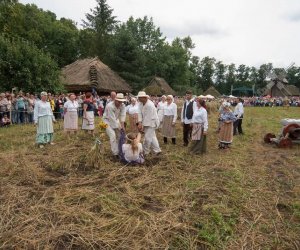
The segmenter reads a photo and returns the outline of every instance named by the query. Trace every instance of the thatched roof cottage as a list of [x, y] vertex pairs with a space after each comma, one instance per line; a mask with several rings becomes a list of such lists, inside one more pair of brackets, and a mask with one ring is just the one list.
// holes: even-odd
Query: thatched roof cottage
[[212, 86], [208, 88], [203, 94], [204, 95], [211, 95], [217, 98], [221, 96], [221, 95], [218, 91], [214, 86]]
[[121, 78], [118, 74], [111, 70], [108, 66], [103, 63], [97, 58], [92, 58], [82, 59], [78, 60], [71, 64], [66, 66], [62, 70], [62, 81], [66, 89], [71, 92], [81, 92], [92, 91], [93, 87], [99, 93], [108, 93], [114, 91], [125, 93], [129, 93], [133, 90], [126, 82], [125, 80]]
[[175, 96], [176, 94], [176, 93], [165, 80], [165, 79], [158, 77], [154, 77], [149, 83], [147, 87], [145, 89], [146, 93], [150, 95], [160, 96], [165, 95], [171, 95]]

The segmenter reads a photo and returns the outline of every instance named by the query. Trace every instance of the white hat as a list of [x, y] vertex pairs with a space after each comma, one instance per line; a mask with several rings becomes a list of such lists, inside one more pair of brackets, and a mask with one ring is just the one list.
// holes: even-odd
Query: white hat
[[232, 105], [228, 102], [223, 102], [222, 106], [223, 104], [223, 107], [228, 107], [228, 108]]
[[147, 92], [142, 91], [138, 92], [137, 98], [138, 96], [138, 98], [143, 97], [148, 97], [146, 98], [150, 97], [145, 93]]
[[115, 100], [122, 102], [128, 101], [124, 98], [124, 94], [122, 93], [117, 93]]
[[43, 96], [47, 96], [48, 95], [47, 92], [43, 91], [43, 93], [42, 91], [40, 95]]

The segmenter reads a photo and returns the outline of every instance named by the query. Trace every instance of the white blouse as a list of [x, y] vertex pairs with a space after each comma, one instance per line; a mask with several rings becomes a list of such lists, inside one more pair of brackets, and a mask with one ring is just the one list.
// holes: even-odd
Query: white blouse
[[52, 120], [55, 120], [50, 104], [50, 102], [49, 102], [40, 101], [36, 102], [34, 109], [34, 122], [37, 123], [39, 117], [48, 116], [52, 116]]
[[73, 101], [73, 102], [70, 100], [68, 101], [64, 104], [64, 108], [67, 109], [67, 112], [77, 112], [77, 110], [79, 106], [77, 101]]
[[168, 104], [165, 105], [163, 111], [164, 116], [174, 116], [173, 121], [173, 123], [175, 123], [177, 119], [177, 106], [173, 101], [170, 105]]
[[208, 123], [207, 112], [205, 108], [201, 107], [199, 108], [197, 107], [194, 111], [192, 121], [192, 123], [199, 123], [203, 124], [204, 128], [205, 133], [208, 129]]
[[124, 154], [125, 159], [129, 162], [138, 160], [140, 156], [140, 155], [143, 151], [143, 148], [141, 143], [138, 143], [138, 150], [134, 152], [133, 152], [131, 144], [123, 144], [122, 146], [122, 150]]
[[165, 102], [160, 101], [157, 106], [157, 110], [159, 111], [163, 111], [165, 106], [167, 105], [167, 104], [166, 100]]
[[136, 103], [134, 106], [131, 104], [127, 106], [126, 111], [129, 115], [131, 115], [139, 113], [139, 105]]

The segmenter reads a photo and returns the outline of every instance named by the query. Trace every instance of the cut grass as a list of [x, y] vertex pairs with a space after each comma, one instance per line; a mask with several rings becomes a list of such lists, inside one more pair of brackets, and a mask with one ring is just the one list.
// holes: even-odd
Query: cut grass
[[55, 137], [56, 145], [38, 149], [34, 143], [36, 129], [32, 126], [16, 126], [0, 130], [0, 214], [0, 248], [8, 249], [137, 249], [300, 249], [299, 237], [300, 233], [299, 199], [300, 195], [300, 150], [299, 146], [286, 150], [263, 144], [263, 135], [268, 132], [279, 133], [281, 126], [279, 121], [283, 118], [299, 118], [300, 110], [296, 108], [247, 108], [243, 125], [246, 135], [234, 137], [232, 148], [229, 152], [219, 151], [217, 147], [217, 136], [214, 132], [217, 125], [216, 114], [210, 114], [208, 141], [208, 153], [203, 156], [192, 156], [181, 146], [182, 134], [178, 125], [178, 146], [161, 144], [164, 154], [160, 157], [149, 157], [145, 167], [127, 167], [112, 161], [107, 138], [105, 140], [103, 156], [94, 158], [90, 151], [95, 140], [82, 132], [76, 137], [68, 139], [61, 130], [62, 124], [55, 124]]

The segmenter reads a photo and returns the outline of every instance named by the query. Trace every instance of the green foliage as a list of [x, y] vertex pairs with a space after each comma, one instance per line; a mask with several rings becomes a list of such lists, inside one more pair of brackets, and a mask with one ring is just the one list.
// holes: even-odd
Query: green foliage
[[89, 40], [84, 40], [92, 50], [87, 54], [91, 55], [96, 56], [96, 55], [104, 61], [106, 61], [107, 57], [108, 57], [107, 53], [109, 45], [112, 39], [112, 35], [115, 30], [117, 23], [116, 17], [112, 15], [114, 11], [110, 7], [106, 2], [106, 0], [96, 0], [97, 4], [96, 8], [89, 10], [92, 12], [86, 14], [86, 20], [83, 20], [83, 27], [89, 30]]
[[47, 54], [40, 50], [34, 45], [19, 38], [7, 38], [0, 34], [0, 81], [2, 90], [9, 90], [16, 87], [25, 91], [37, 92], [45, 90], [58, 91], [62, 89], [62, 88], [59, 82], [59, 70], [54, 60]]
[[16, 2], [14, 3], [2, 3], [0, 6], [0, 33], [4, 33], [10, 36], [20, 37], [35, 44], [38, 48], [50, 53], [51, 56], [58, 64], [61, 67], [72, 62], [77, 58], [78, 52], [78, 44], [79, 32], [73, 21], [68, 19], [63, 18], [59, 20], [56, 19], [56, 15], [49, 11], [44, 11], [33, 4], [24, 5]]

